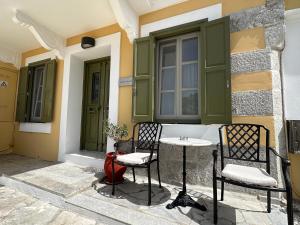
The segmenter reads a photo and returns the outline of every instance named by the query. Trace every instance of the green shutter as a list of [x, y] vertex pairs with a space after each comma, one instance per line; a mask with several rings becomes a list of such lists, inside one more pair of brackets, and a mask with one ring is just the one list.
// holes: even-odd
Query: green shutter
[[203, 65], [201, 73], [201, 120], [203, 124], [224, 123], [231, 123], [231, 93], [230, 60], [230, 40], [229, 21], [229, 17], [223, 17], [223, 18], [208, 22], [203, 24], [201, 28], [202, 38], [202, 65]]
[[134, 69], [133, 100], [133, 118], [135, 122], [146, 121], [153, 121], [154, 111], [154, 89], [153, 91], [154, 85], [154, 76], [153, 78], [154, 70], [154, 42], [152, 37], [146, 37], [140, 38], [135, 40], [134, 47]]
[[56, 60], [52, 60], [48, 62], [47, 61], [45, 71], [46, 69], [46, 74], [44, 84], [44, 88], [42, 104], [42, 113], [41, 122], [51, 122], [52, 120], [54, 101], [55, 87], [56, 67]]
[[28, 89], [28, 67], [23, 67], [20, 69], [19, 78], [18, 93], [17, 100], [16, 117], [16, 121], [23, 122], [24, 122], [27, 120], [26, 115], [27, 95]]

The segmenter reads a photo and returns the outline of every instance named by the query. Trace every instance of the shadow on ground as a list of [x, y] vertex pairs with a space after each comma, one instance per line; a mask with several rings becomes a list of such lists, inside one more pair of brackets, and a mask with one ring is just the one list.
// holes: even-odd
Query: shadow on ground
[[27, 172], [33, 170], [39, 169], [54, 165], [59, 164], [59, 162], [52, 162], [36, 159], [23, 156], [14, 154], [6, 154], [4, 155], [0, 155], [0, 175], [4, 175], [11, 176]]
[[[114, 198], [121, 199], [125, 199], [134, 204], [139, 205], [143, 205], [147, 206], [148, 200], [148, 184], [146, 183], [135, 183], [127, 179], [125, 179], [125, 181], [121, 184], [115, 185], [116, 189]], [[160, 188], [158, 184], [152, 184], [151, 186], [151, 190], [152, 206], [154, 205], [158, 205], [163, 204], [169, 200], [171, 196], [170, 192], [167, 188], [163, 187]], [[104, 196], [109, 198], [113, 196], [111, 195], [112, 189], [112, 185], [105, 185], [96, 189], [98, 193]]]

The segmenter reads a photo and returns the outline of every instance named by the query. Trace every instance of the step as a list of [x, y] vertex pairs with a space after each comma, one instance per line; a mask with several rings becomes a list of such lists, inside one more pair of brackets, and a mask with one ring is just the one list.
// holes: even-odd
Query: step
[[110, 225], [121, 225], [128, 224], [111, 217], [111, 215], [107, 216], [87, 209], [79, 205], [73, 204], [68, 203], [66, 198], [59, 194], [37, 186], [19, 180], [8, 176], [2, 175], [0, 178], [0, 184], [7, 187], [31, 196], [38, 199], [51, 204], [62, 209], [77, 213], [88, 218], [92, 218], [102, 223]]
[[[180, 224], [175, 221], [155, 215], [153, 215], [146, 213], [141, 210], [136, 210], [129, 207], [126, 207], [111, 203], [107, 201], [103, 201], [89, 196], [84, 194], [79, 194], [65, 200], [68, 204], [73, 205], [79, 206], [89, 211], [93, 212], [109, 217], [114, 214], [114, 219], [125, 222], [125, 223], [135, 225], [158, 225], [160, 224], [169, 225]], [[144, 208], [149, 208], [148, 206], [144, 206]]]

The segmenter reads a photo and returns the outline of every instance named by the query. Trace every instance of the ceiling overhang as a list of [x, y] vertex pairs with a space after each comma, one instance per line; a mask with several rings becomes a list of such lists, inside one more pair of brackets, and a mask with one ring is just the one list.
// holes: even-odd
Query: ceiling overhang
[[29, 29], [32, 33], [38, 42], [46, 49], [50, 50], [54, 50], [58, 58], [63, 59], [64, 55], [64, 38], [55, 33], [39, 23], [24, 13], [18, 10], [15, 10], [15, 15], [14, 13], [13, 21], [18, 24]]
[[5, 62], [3, 63], [8, 63], [12, 64], [17, 68], [21, 67], [20, 66], [21, 53], [20, 55], [20, 53], [6, 48], [1, 46], [0, 47], [0, 61]]

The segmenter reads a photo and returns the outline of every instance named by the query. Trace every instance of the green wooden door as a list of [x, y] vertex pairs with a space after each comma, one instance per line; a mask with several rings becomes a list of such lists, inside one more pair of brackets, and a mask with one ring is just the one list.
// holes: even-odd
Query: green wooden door
[[84, 96], [83, 106], [82, 133], [81, 145], [83, 149], [88, 150], [97, 150], [104, 151], [106, 146], [106, 137], [104, 133], [104, 124], [107, 118], [108, 114], [109, 73], [109, 59], [96, 60], [98, 61], [87, 62], [85, 67]]

